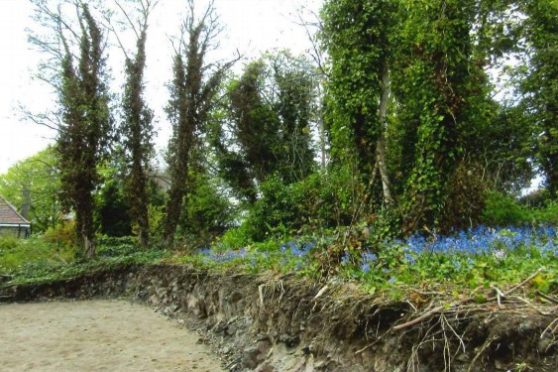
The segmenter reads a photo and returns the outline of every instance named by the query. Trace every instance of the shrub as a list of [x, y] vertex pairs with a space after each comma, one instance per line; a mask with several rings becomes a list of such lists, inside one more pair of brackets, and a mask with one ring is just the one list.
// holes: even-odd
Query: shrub
[[75, 259], [76, 252], [74, 247], [66, 244], [55, 244], [47, 241], [41, 236], [35, 236], [28, 239], [14, 241], [11, 239], [0, 238], [0, 272], [11, 273], [19, 271], [29, 271], [34, 268], [38, 270], [42, 268], [46, 269], [57, 266], [71, 262]]
[[548, 225], [558, 225], [558, 201], [550, 201], [547, 205], [542, 208], [532, 210], [532, 216], [533, 220], [539, 224]]
[[12, 236], [7, 235], [5, 236], [0, 236], [0, 255], [4, 252], [8, 252], [13, 250], [18, 246], [19, 240], [16, 238]]
[[273, 235], [284, 234], [288, 235], [303, 228], [312, 229], [319, 229], [351, 224], [358, 210], [363, 211], [358, 204], [362, 202], [363, 195], [352, 189], [352, 181], [347, 178], [351, 175], [341, 168], [340, 170], [332, 170], [328, 173], [315, 173], [301, 181], [290, 184], [284, 184], [278, 177], [273, 177], [262, 183], [261, 188], [261, 198], [252, 205], [244, 223], [251, 239], [255, 241], [262, 241]]
[[183, 233], [190, 237], [194, 237], [202, 244], [207, 244], [217, 236], [223, 234], [233, 223], [235, 212], [229, 200], [219, 188], [216, 180], [204, 175], [195, 174], [192, 178], [191, 184], [192, 190], [187, 197], [182, 215], [181, 228]]
[[226, 231], [223, 236], [220, 237], [215, 247], [218, 251], [237, 250], [245, 247], [252, 243], [250, 232], [247, 227], [248, 225], [245, 223], [238, 227], [233, 228]]
[[76, 240], [75, 223], [74, 221], [67, 221], [57, 225], [56, 227], [52, 227], [48, 229], [42, 236], [45, 241], [52, 244], [59, 246], [73, 247], [77, 244]]
[[530, 210], [520, 204], [517, 200], [510, 196], [496, 191], [489, 191], [486, 196], [484, 209], [482, 213], [482, 219], [483, 223], [489, 226], [517, 226], [529, 224], [533, 222], [533, 217]]

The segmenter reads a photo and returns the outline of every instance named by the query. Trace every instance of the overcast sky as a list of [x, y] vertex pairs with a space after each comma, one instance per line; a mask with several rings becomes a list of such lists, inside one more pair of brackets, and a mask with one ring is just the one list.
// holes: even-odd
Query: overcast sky
[[[53, 141], [54, 133], [50, 130], [24, 121], [18, 107], [22, 105], [36, 111], [48, 109], [56, 99], [44, 84], [32, 78], [41, 57], [28, 43], [26, 28], [33, 26], [31, 18], [32, 8], [27, 0], [0, 0], [0, 174], [16, 162], [36, 153]], [[255, 57], [268, 50], [287, 48], [298, 54], [306, 52], [310, 46], [304, 30], [297, 24], [298, 10], [303, 6], [317, 12], [323, 0], [216, 0], [215, 4], [222, 24], [225, 28], [220, 44], [219, 57], [226, 58], [234, 55], [237, 48], [247, 59]], [[176, 34], [185, 9], [186, 0], [162, 0], [153, 13], [148, 40], [147, 98], [156, 115], [158, 134], [156, 141], [158, 149], [164, 148], [171, 130], [162, 110], [168, 98], [167, 83], [171, 76], [172, 51], [168, 37]], [[120, 51], [116, 48], [111, 51], [112, 61], [121, 61]], [[118, 62], [112, 67], [115, 78], [120, 75], [122, 69]], [[199, 0], [201, 6], [205, 0]]]

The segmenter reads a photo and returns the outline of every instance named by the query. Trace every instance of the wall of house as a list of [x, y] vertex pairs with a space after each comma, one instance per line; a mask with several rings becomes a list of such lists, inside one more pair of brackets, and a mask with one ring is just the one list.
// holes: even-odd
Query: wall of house
[[0, 236], [12, 236], [18, 238], [25, 238], [29, 237], [30, 233], [29, 228], [14, 226], [16, 227], [10, 227], [0, 226]]

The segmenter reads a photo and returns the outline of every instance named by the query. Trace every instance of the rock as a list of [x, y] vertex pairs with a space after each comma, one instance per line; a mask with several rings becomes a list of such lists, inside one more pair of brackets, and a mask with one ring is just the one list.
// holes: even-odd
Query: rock
[[266, 362], [259, 366], [255, 371], [256, 372], [274, 372], [277, 370], [268, 362]]
[[322, 361], [319, 361], [314, 364], [314, 368], [317, 370], [323, 370], [327, 369], [328, 363], [328, 362], [324, 360], [320, 360]]
[[[268, 334], [258, 334], [256, 338], [256, 341], [267, 341], [271, 342], [271, 336]], [[279, 341], [281, 341], [282, 343], [281, 337], [279, 337]]]
[[300, 340], [299, 336], [292, 336], [287, 334], [283, 334], [279, 336], [279, 341], [283, 343], [289, 348], [293, 348], [299, 345], [300, 344]]
[[244, 350], [242, 358], [242, 365], [246, 368], [251, 369], [255, 369], [259, 365], [268, 357], [268, 353], [271, 348], [271, 343], [268, 341], [260, 341], [254, 346], [252, 346], [245, 349]]
[[247, 348], [243, 351], [242, 362], [243, 367], [250, 369], [255, 369], [259, 365], [261, 356], [260, 350], [255, 346]]

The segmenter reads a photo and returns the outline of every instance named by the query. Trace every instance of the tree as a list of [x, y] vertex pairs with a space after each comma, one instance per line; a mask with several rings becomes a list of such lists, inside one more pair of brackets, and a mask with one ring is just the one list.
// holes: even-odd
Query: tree
[[207, 54], [219, 33], [218, 20], [212, 3], [208, 5], [202, 17], [197, 18], [195, 13], [194, 0], [189, 0], [189, 13], [182, 27], [182, 36], [175, 54], [173, 70], [174, 77], [171, 84], [171, 99], [167, 109], [170, 120], [173, 126], [173, 134], [169, 144], [168, 153], [169, 170], [171, 181], [164, 225], [164, 236], [167, 243], [172, 244], [180, 217], [187, 189], [188, 173], [191, 152], [195, 145], [197, 132], [205, 125], [211, 110], [214, 105], [219, 88], [226, 72], [234, 62], [217, 65], [206, 62]]
[[[62, 195], [64, 202], [76, 212], [76, 227], [85, 257], [92, 258], [95, 254], [95, 245], [94, 202], [93, 193], [100, 180], [97, 170], [97, 166], [108, 152], [111, 137], [112, 121], [109, 109], [110, 98], [106, 84], [105, 55], [105, 35], [91, 11], [89, 5], [81, 1], [64, 2], [60, 4], [56, 10], [50, 9], [48, 1], [36, 0], [34, 4], [37, 18], [51, 32], [46, 36], [31, 35], [31, 41], [50, 57], [48, 70], [55, 73], [50, 76], [42, 76], [45, 80], [50, 79], [58, 95], [59, 101], [59, 109], [55, 119], [49, 119], [47, 123], [56, 123], [57, 137], [57, 146], [62, 184]], [[78, 24], [75, 28], [69, 19], [70, 9], [63, 8], [67, 5], [72, 7]]]
[[312, 68], [306, 59], [293, 57], [286, 52], [267, 56], [247, 64], [241, 76], [229, 82], [227, 93], [228, 103], [221, 111], [221, 120], [216, 121], [211, 138], [217, 154], [221, 175], [235, 191], [237, 195], [253, 204], [257, 199], [262, 183], [272, 176], [276, 176], [287, 185], [307, 178], [315, 168], [314, 154], [311, 141], [311, 126], [315, 113], [315, 81]]
[[34, 231], [40, 232], [57, 225], [62, 215], [62, 207], [58, 199], [58, 194], [60, 187], [60, 173], [57, 167], [57, 156], [55, 148], [49, 146], [48, 148], [10, 167], [6, 173], [0, 176], [0, 195], [8, 199], [21, 213], [24, 217], [32, 222]]
[[471, 124], [467, 114], [467, 99], [470, 95], [472, 48], [471, 31], [475, 14], [473, 1], [435, 0], [413, 0], [406, 2], [408, 16], [402, 28], [401, 40], [403, 53], [399, 53], [400, 72], [397, 89], [398, 99], [401, 105], [401, 119], [406, 125], [404, 137], [409, 145], [405, 150], [407, 154], [405, 161], [409, 173], [406, 177], [404, 214], [408, 231], [413, 231], [422, 226], [438, 226], [445, 211], [449, 185], [461, 159], [463, 149], [459, 140], [461, 127]]
[[523, 94], [522, 105], [534, 123], [537, 160], [546, 177], [549, 192], [554, 197], [558, 196], [558, 66], [556, 62], [558, 58], [558, 2], [551, 0], [534, 0], [530, 1], [521, 1], [522, 9], [527, 16], [524, 22], [524, 36], [526, 44], [526, 52], [530, 58], [527, 67], [526, 78], [522, 81], [520, 89]]
[[232, 82], [229, 90], [231, 126], [230, 130], [241, 149], [241, 156], [249, 168], [248, 172], [255, 181], [255, 185], [262, 182], [277, 170], [279, 165], [278, 153], [274, 147], [278, 145], [280, 141], [279, 119], [270, 102], [266, 101], [263, 95], [266, 79], [266, 64], [260, 60], [248, 64], [240, 79]]
[[382, 184], [384, 204], [391, 205], [394, 201], [391, 191], [391, 183], [387, 168], [385, 135], [387, 114], [390, 97], [390, 73], [393, 48], [392, 41], [392, 34], [398, 2], [388, 1], [360, 1], [342, 0], [326, 2], [322, 11], [323, 22], [322, 39], [331, 61], [329, 80], [326, 84], [326, 116], [332, 143], [332, 156], [334, 160], [344, 163], [355, 161], [364, 180], [372, 181], [378, 171]]
[[149, 16], [156, 3], [149, 0], [140, 0], [135, 13], [140, 14], [137, 21], [132, 20], [131, 16], [119, 2], [115, 1], [117, 7], [121, 10], [136, 38], [136, 50], [133, 55], [124, 47], [116, 30], [112, 28], [116, 37], [125, 56], [126, 81], [122, 100], [123, 118], [120, 128], [123, 147], [126, 161], [125, 168], [126, 184], [125, 193], [130, 209], [130, 214], [138, 229], [140, 245], [145, 248], [149, 243], [148, 190], [148, 184], [149, 161], [153, 151], [152, 139], [154, 132], [152, 123], [153, 113], [146, 104], [144, 96], [144, 73], [146, 65], [146, 45]]
[[311, 122], [314, 116], [316, 93], [315, 80], [313, 68], [305, 58], [295, 58], [284, 52], [271, 58], [271, 65], [273, 76], [273, 84], [275, 92], [273, 106], [279, 119], [281, 142], [279, 149], [283, 159], [280, 173], [284, 181], [288, 184], [305, 179], [313, 171], [315, 163], [314, 159], [315, 155], [311, 143]]

